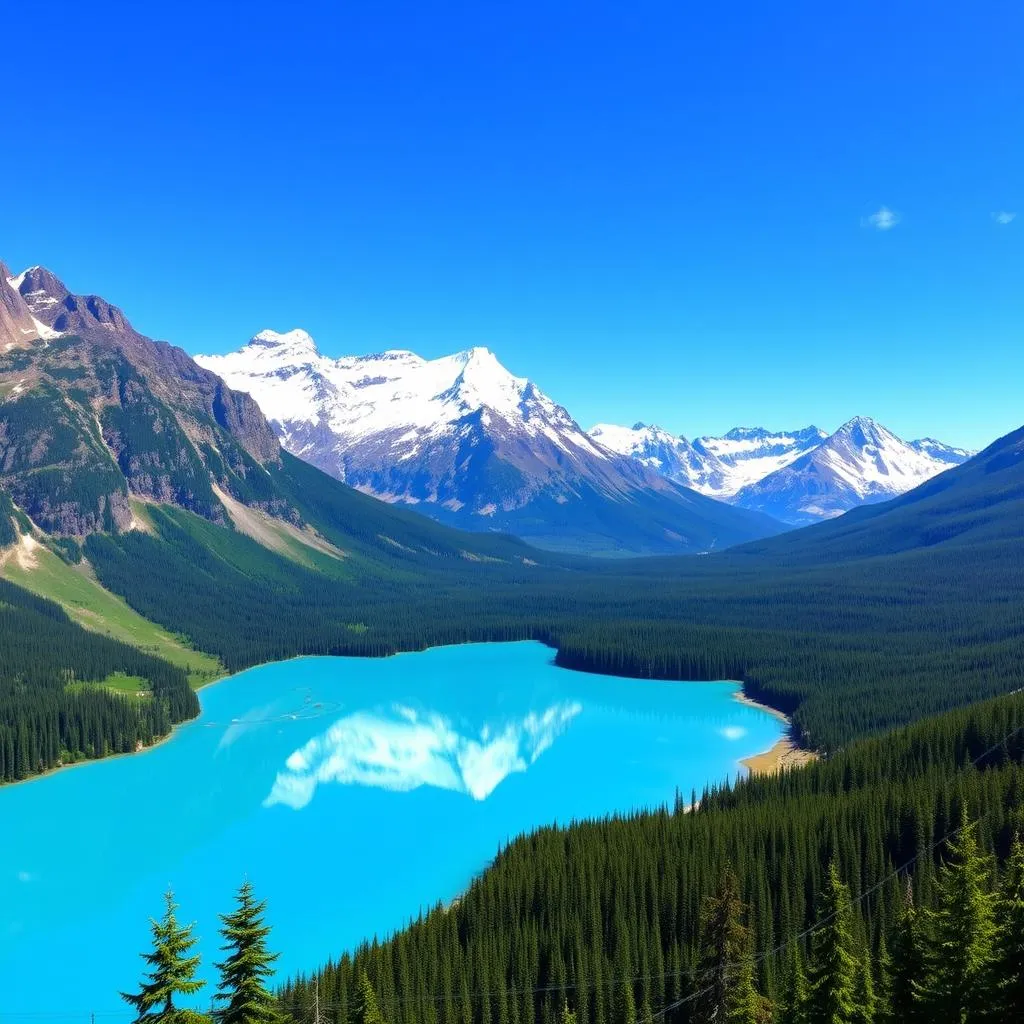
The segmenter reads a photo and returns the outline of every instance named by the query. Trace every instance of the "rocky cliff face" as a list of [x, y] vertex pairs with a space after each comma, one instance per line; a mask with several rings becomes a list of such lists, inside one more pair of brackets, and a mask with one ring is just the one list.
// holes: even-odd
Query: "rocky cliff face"
[[139, 334], [122, 311], [97, 295], [73, 295], [52, 272], [38, 266], [13, 277], [4, 267], [0, 280], [0, 484], [39, 526], [51, 533], [73, 535], [128, 529], [132, 521], [129, 494], [178, 505], [216, 522], [227, 522], [227, 512], [217, 493], [219, 488], [243, 502], [293, 520], [297, 514], [273, 488], [267, 469], [280, 464], [280, 449], [275, 434], [250, 396], [234, 391], [180, 349]]
[[154, 341], [136, 331], [122, 311], [97, 295], [73, 295], [60, 280], [46, 268], [35, 267], [14, 278], [18, 292], [34, 318], [57, 335], [79, 337], [97, 348], [119, 350], [147, 381], [154, 394], [192, 419], [197, 433], [202, 434], [201, 422], [204, 415], [237, 438], [249, 454], [261, 464], [279, 458], [279, 447], [275, 435], [253, 400], [246, 394], [231, 391], [219, 377], [195, 363], [184, 351], [165, 342]]
[[7, 286], [8, 280], [14, 280], [5, 264], [0, 261], [0, 353], [16, 348], [22, 348], [39, 339], [40, 335], [39, 328], [29, 307], [15, 287]]

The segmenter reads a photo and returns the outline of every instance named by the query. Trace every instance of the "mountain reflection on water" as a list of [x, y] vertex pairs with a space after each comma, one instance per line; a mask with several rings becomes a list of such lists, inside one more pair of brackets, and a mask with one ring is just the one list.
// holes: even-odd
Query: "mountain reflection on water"
[[285, 805], [299, 810], [310, 804], [320, 783], [368, 786], [404, 792], [426, 785], [461, 793], [483, 802], [508, 775], [526, 771], [582, 711], [580, 702], [563, 701], [518, 719], [508, 721], [496, 728], [486, 724], [475, 737], [461, 733], [452, 720], [437, 712], [421, 711], [395, 703], [388, 712], [360, 711], [338, 719], [328, 730], [306, 742], [287, 758], [284, 770], [279, 772], [263, 806]]

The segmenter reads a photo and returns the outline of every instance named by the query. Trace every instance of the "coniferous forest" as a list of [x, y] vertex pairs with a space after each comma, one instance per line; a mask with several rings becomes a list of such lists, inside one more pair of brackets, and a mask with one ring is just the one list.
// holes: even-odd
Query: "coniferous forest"
[[[792, 715], [796, 737], [825, 755], [817, 764], [770, 778], [753, 778], [679, 799], [673, 809], [543, 830], [513, 841], [453, 907], [437, 908], [395, 936], [365, 946], [308, 978], [294, 979], [247, 1020], [327, 1018], [407, 1024], [631, 1024], [648, 1020], [764, 1022], [1009, 1021], [1019, 1005], [1022, 794], [1024, 788], [1024, 703], [1019, 696], [1024, 646], [1019, 516], [971, 512], [969, 528], [927, 510], [928, 538], [910, 547], [871, 553], [859, 531], [870, 516], [704, 559], [597, 564], [563, 556], [526, 557], [523, 546], [495, 537], [476, 550], [461, 549], [459, 536], [387, 512], [377, 525], [364, 520], [365, 505], [287, 458], [277, 487], [302, 492], [309, 522], [342, 553], [307, 564], [275, 552], [239, 532], [180, 509], [150, 507], [148, 531], [91, 535], [81, 549], [100, 582], [142, 614], [219, 657], [229, 669], [299, 653], [375, 656], [442, 643], [533, 638], [550, 644], [565, 668], [669, 679], [739, 678], [747, 691]], [[77, 627], [58, 606], [2, 584], [2, 778], [13, 781], [69, 760], [136, 749], [198, 710], [183, 672], [148, 654]], [[167, 1002], [168, 985], [152, 978], [131, 995], [141, 1021], [193, 1019]], [[168, 941], [187, 961], [176, 976], [187, 999], [195, 967], [169, 901], [166, 919], [154, 926], [154, 966]], [[149, 691], [124, 696], [97, 685], [117, 673], [139, 678]], [[913, 532], [914, 514], [894, 502], [902, 538]], [[240, 938], [260, 932], [260, 922], [236, 918]]]
[[[752, 1024], [881, 1024], [891, 1022], [1006, 1024], [1018, 1020], [1024, 1000], [1024, 698], [1010, 697], [940, 716], [878, 740], [863, 740], [825, 762], [706, 791], [695, 808], [684, 807], [545, 830], [513, 841], [457, 902], [436, 908], [387, 941], [369, 943], [309, 977], [293, 979], [272, 995], [272, 936], [250, 882], [242, 884], [233, 910], [222, 916], [225, 958], [214, 965], [221, 977], [211, 1004], [218, 1023], [325, 1020], [339, 1024], [520, 1024], [527, 1022], [629, 1024], [658, 1021]], [[152, 922], [153, 949], [142, 953], [148, 970], [138, 991], [123, 994], [142, 1021], [206, 1020], [202, 1013], [178, 1009], [203, 989], [191, 926], [180, 925], [170, 892], [163, 917]]]
[[[18, 781], [57, 766], [79, 760], [132, 751], [167, 733], [172, 725], [198, 714], [198, 701], [183, 670], [131, 646], [85, 630], [73, 623], [59, 606], [0, 579], [0, 782]], [[116, 673], [138, 678], [150, 688], [146, 696], [116, 693], [98, 684]]]
[[1011, 696], [931, 719], [881, 739], [861, 741], [827, 760], [775, 776], [750, 778], [700, 795], [696, 810], [674, 809], [544, 830], [513, 841], [455, 904], [435, 909], [388, 941], [370, 943], [311, 977], [292, 980], [281, 993], [281, 1004], [295, 1020], [309, 1019], [315, 998], [330, 1022], [359, 1021], [364, 974], [388, 1024], [518, 1024], [575, 1020], [581, 1024], [630, 1024], [651, 1021], [835, 1024], [882, 1022], [1018, 1021], [1024, 995], [1024, 699]]

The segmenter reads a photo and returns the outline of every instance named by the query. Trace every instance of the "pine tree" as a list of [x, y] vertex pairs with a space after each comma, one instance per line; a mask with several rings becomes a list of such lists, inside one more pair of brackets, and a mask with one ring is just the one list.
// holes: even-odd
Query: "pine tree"
[[848, 888], [840, 879], [834, 859], [830, 864], [818, 907], [819, 919], [824, 922], [815, 933], [813, 939], [805, 1017], [806, 1024], [853, 1024], [856, 1020], [856, 995], [855, 990], [858, 964], [853, 952], [853, 940], [851, 930], [851, 906]]
[[894, 932], [889, 979], [889, 1019], [895, 1024], [914, 1024], [923, 1020], [924, 1011], [922, 1004], [921, 992], [926, 970], [925, 955], [919, 919], [915, 906], [912, 883], [908, 880], [903, 907]]
[[969, 1024], [982, 1021], [990, 995], [987, 986], [995, 930], [992, 895], [989, 883], [991, 871], [989, 859], [981, 853], [974, 823], [968, 822], [964, 811], [958, 840], [949, 842], [950, 859], [942, 868], [936, 881], [937, 910], [931, 915], [933, 933], [928, 944], [925, 1002], [932, 1018], [950, 1024]]
[[221, 934], [226, 943], [220, 948], [228, 955], [224, 961], [215, 965], [222, 974], [216, 1001], [225, 1005], [213, 1012], [217, 1024], [275, 1024], [282, 1018], [266, 984], [278, 955], [267, 951], [266, 939], [271, 929], [262, 922], [266, 904], [255, 900], [251, 883], [246, 879], [236, 894], [237, 910], [222, 916]]
[[799, 947], [798, 943], [793, 943], [791, 961], [786, 981], [785, 993], [779, 1015], [777, 1024], [805, 1024], [805, 1015], [807, 996], [807, 982]]
[[384, 1018], [379, 1007], [377, 997], [366, 971], [364, 970], [360, 973], [353, 1011], [353, 1024], [385, 1024]]
[[884, 932], [880, 932], [876, 949], [873, 978], [875, 998], [875, 1018], [878, 1024], [891, 1024], [892, 1020], [891, 1011], [891, 992], [890, 988], [891, 970], [891, 959], [886, 941]]
[[735, 1024], [755, 1024], [760, 1001], [754, 989], [748, 930], [743, 923], [745, 908], [739, 896], [737, 877], [731, 868], [726, 868], [716, 894], [706, 899], [702, 909], [701, 950], [696, 983], [700, 994], [696, 1000], [692, 1020], [697, 1024], [714, 1021]]
[[855, 993], [855, 1006], [854, 1021], [858, 1024], [874, 1024], [876, 1017], [876, 1000], [870, 955], [866, 950], [860, 962], [856, 980]]
[[762, 1017], [762, 1000], [755, 988], [753, 962], [750, 952], [748, 935], [747, 947], [742, 953], [733, 973], [726, 1005], [725, 1024], [758, 1024]]
[[207, 1019], [203, 1014], [191, 1009], [179, 1008], [174, 1005], [175, 996], [194, 996], [206, 982], [194, 979], [201, 957], [187, 955], [198, 941], [192, 934], [194, 925], [180, 926], [175, 913], [178, 907], [169, 888], [165, 894], [165, 912], [161, 921], [151, 920], [153, 951], [141, 955], [150, 968], [137, 994], [122, 993], [122, 998], [137, 1011], [135, 1024], [197, 1024]]
[[1018, 834], [1013, 844], [996, 904], [998, 925], [991, 968], [992, 1019], [1002, 1022], [1017, 1019], [1024, 1011], [1024, 843]]

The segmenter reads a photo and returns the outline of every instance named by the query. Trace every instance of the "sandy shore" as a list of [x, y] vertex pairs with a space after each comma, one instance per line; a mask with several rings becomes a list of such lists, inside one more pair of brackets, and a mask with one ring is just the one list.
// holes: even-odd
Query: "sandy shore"
[[[817, 760], [818, 756], [815, 752], [799, 747], [790, 736], [785, 736], [776, 742], [770, 749], [744, 759], [739, 762], [753, 774], [773, 774], [781, 770], [799, 766]], [[790, 719], [779, 710], [758, 702], [747, 696], [741, 690], [734, 693], [734, 699], [743, 704], [763, 710], [790, 726]]]

